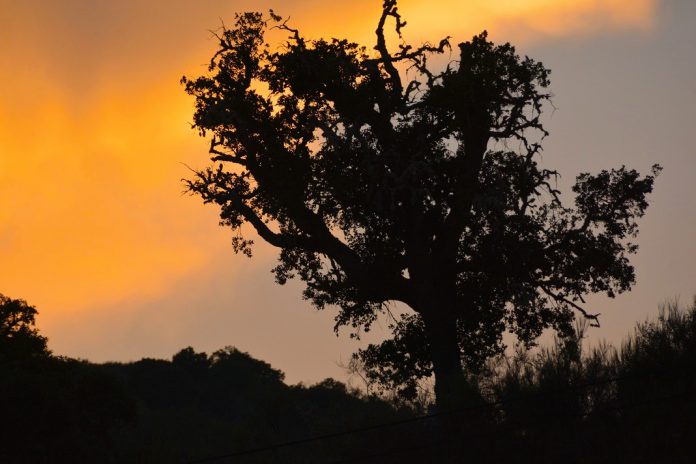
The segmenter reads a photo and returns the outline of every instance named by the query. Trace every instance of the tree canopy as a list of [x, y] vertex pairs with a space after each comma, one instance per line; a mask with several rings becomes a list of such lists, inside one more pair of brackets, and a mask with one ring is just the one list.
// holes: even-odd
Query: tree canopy
[[40, 335], [35, 326], [36, 308], [30, 305], [24, 300], [10, 298], [0, 293], [0, 361], [22, 361], [32, 358], [41, 358], [49, 355], [46, 338]]
[[[414, 380], [435, 374], [438, 403], [451, 406], [462, 383], [462, 367], [475, 371], [485, 359], [503, 349], [502, 334], [508, 330], [529, 344], [547, 327], [569, 335], [576, 312], [597, 324], [597, 316], [583, 309], [584, 295], [600, 291], [612, 297], [631, 288], [636, 278], [628, 257], [638, 249], [633, 242], [659, 167], [646, 177], [626, 167], [576, 177], [574, 206], [565, 205], [555, 185], [556, 172], [539, 165], [542, 139], [548, 134], [540, 117], [549, 99], [549, 70], [540, 62], [518, 55], [512, 44], [492, 44], [485, 32], [457, 45], [458, 57], [442, 68], [429, 64], [433, 56], [454, 51], [449, 37], [436, 44], [407, 45], [401, 36], [404, 22], [394, 0], [385, 0], [376, 28], [376, 45], [371, 49], [343, 39], [307, 40], [277, 14], [243, 13], [232, 28], [223, 28], [206, 76], [182, 79], [187, 92], [195, 98], [194, 127], [210, 141], [211, 166], [188, 179], [189, 190], [220, 208], [221, 224], [235, 230], [233, 249], [250, 256], [253, 244], [241, 227], [249, 223], [261, 238], [280, 249], [279, 264], [273, 271], [279, 284], [297, 276], [306, 284], [304, 296], [318, 308], [337, 306], [336, 326], [366, 331], [391, 301], [404, 302], [414, 311], [393, 322], [394, 338], [359, 352], [373, 378], [399, 387], [404, 395], [414, 395]], [[266, 33], [273, 28], [288, 32], [287, 42], [275, 49], [267, 42]], [[387, 25], [392, 24], [402, 43], [394, 51], [388, 48]]]

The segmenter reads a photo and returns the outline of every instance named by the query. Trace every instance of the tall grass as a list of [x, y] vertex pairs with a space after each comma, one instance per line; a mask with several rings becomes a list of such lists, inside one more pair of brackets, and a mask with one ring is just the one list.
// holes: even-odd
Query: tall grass
[[680, 306], [676, 299], [661, 305], [657, 319], [637, 324], [633, 333], [618, 347], [602, 343], [590, 349], [583, 349], [585, 325], [579, 323], [574, 337], [555, 340], [551, 346], [533, 353], [519, 348], [514, 355], [493, 361], [487, 373], [477, 379], [487, 401], [495, 405], [492, 420], [508, 432], [501, 445], [496, 446], [497, 454], [533, 457], [535, 462], [694, 462], [696, 446], [691, 441], [696, 435], [696, 300], [689, 306]]
[[[470, 407], [456, 414], [461, 420], [458, 457], [466, 457], [469, 462], [600, 463], [686, 463], [696, 462], [696, 391], [696, 301], [686, 307], [673, 300], [661, 305], [658, 318], [637, 324], [633, 332], [617, 347], [603, 342], [590, 348], [583, 346], [587, 325], [579, 322], [573, 337], [555, 339], [551, 345], [537, 350], [516, 349], [513, 354], [493, 359], [482, 373], [470, 376], [466, 394]], [[415, 410], [427, 409], [427, 404], [417, 404]]]

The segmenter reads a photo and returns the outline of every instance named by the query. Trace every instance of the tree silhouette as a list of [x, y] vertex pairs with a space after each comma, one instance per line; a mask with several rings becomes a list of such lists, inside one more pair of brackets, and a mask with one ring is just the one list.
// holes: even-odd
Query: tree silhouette
[[47, 347], [47, 339], [40, 335], [35, 327], [36, 307], [29, 305], [25, 300], [10, 298], [0, 293], [0, 361], [23, 361], [34, 358], [44, 358], [51, 354]]
[[[601, 291], [613, 296], [632, 287], [635, 273], [627, 258], [638, 248], [629, 240], [637, 234], [636, 219], [644, 215], [655, 174], [643, 177], [626, 167], [577, 177], [574, 207], [564, 206], [554, 183], [556, 172], [538, 165], [541, 142], [547, 134], [540, 115], [548, 99], [549, 70], [535, 60], [518, 56], [513, 45], [493, 45], [485, 32], [458, 46], [459, 57], [441, 69], [429, 65], [429, 58], [452, 49], [448, 39], [415, 47], [404, 43], [389, 51], [385, 30], [390, 20], [400, 38], [404, 24], [394, 0], [386, 0], [378, 21], [374, 51], [345, 40], [308, 40], [275, 14], [245, 13], [237, 16], [234, 28], [223, 28], [207, 76], [181, 80], [195, 100], [194, 125], [202, 136], [209, 136], [212, 165], [187, 181], [190, 191], [219, 206], [222, 225], [235, 229], [234, 250], [251, 256], [252, 241], [240, 232], [247, 222], [263, 240], [280, 249], [280, 262], [274, 270], [277, 283], [297, 276], [307, 284], [303, 295], [318, 308], [337, 305], [336, 325], [366, 331], [390, 301], [405, 302], [413, 311], [392, 324], [394, 338], [359, 352], [374, 379], [400, 386], [404, 395], [414, 394], [414, 380], [434, 374], [438, 407], [455, 407], [465, 381], [462, 367], [472, 370], [503, 348], [502, 334], [507, 330], [530, 343], [547, 327], [569, 335], [576, 311], [597, 324], [597, 316], [582, 309], [583, 295]], [[290, 34], [283, 48], [271, 49], [264, 34], [273, 27]]]

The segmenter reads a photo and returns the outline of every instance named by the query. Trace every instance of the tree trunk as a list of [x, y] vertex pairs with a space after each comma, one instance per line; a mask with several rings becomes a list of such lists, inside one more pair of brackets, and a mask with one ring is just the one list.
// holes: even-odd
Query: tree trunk
[[440, 437], [438, 444], [432, 451], [433, 462], [446, 463], [456, 463], [460, 454], [460, 435], [464, 419], [463, 412], [457, 409], [464, 407], [465, 379], [462, 367], [457, 337], [456, 319], [448, 315], [446, 307], [434, 307], [435, 310], [423, 315], [429, 342], [435, 382], [436, 412], [438, 415], [436, 421], [436, 435]]
[[434, 311], [424, 314], [424, 320], [429, 340], [435, 383], [436, 407], [439, 412], [445, 412], [463, 406], [465, 387], [465, 379], [462, 367], [457, 337], [456, 318], [447, 316], [445, 308], [438, 308]]

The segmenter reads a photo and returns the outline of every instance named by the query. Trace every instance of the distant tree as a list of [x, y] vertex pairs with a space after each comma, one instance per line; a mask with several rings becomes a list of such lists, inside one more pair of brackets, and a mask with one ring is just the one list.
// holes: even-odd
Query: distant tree
[[[546, 327], [570, 335], [575, 311], [597, 323], [597, 316], [582, 309], [583, 295], [599, 291], [612, 296], [629, 289], [636, 278], [627, 256], [635, 251], [636, 219], [643, 216], [658, 166], [645, 178], [627, 167], [577, 176], [574, 207], [564, 206], [554, 183], [556, 172], [539, 166], [540, 141], [547, 135], [540, 116], [548, 99], [549, 69], [528, 57], [521, 58], [510, 44], [494, 45], [485, 32], [458, 46], [459, 58], [440, 69], [429, 65], [429, 58], [451, 49], [449, 40], [414, 47], [403, 42], [396, 51], [389, 51], [384, 27], [392, 20], [399, 38], [404, 24], [394, 0], [386, 0], [377, 25], [374, 52], [346, 40], [307, 40], [275, 14], [246, 13], [238, 15], [234, 27], [219, 32], [219, 48], [211, 60], [208, 76], [181, 80], [195, 100], [194, 127], [209, 138], [213, 167], [198, 172], [187, 182], [191, 192], [220, 207], [222, 225], [235, 229], [234, 250], [251, 256], [252, 241], [240, 231], [248, 222], [262, 239], [280, 249], [280, 263], [274, 270], [277, 283], [297, 276], [307, 284], [303, 295], [318, 307], [339, 306], [335, 325], [367, 331], [389, 302], [403, 302], [414, 311], [392, 324], [394, 338], [359, 352], [374, 379], [400, 386], [403, 395], [415, 395], [414, 381], [434, 374], [436, 399], [440, 407], [456, 406], [465, 382], [463, 369], [476, 370], [487, 357], [502, 350], [502, 333], [509, 331], [531, 344]], [[290, 33], [283, 48], [271, 49], [264, 36], [271, 27]]]
[[285, 375], [282, 371], [272, 368], [269, 364], [263, 361], [255, 359], [245, 352], [242, 352], [232, 346], [228, 346], [220, 350], [215, 351], [210, 358], [212, 366], [214, 372], [218, 372], [225, 373], [236, 376], [238, 382], [249, 383], [255, 383], [257, 386], [264, 382], [271, 384], [280, 384], [283, 382]]
[[36, 308], [30, 305], [24, 300], [10, 298], [0, 293], [0, 360], [25, 360], [29, 358], [45, 357], [49, 355], [46, 338], [40, 335], [35, 327]]
[[176, 366], [188, 369], [205, 369], [210, 366], [210, 362], [208, 356], [205, 352], [197, 353], [195, 351], [192, 347], [187, 347], [176, 353], [172, 358], [172, 363]]

